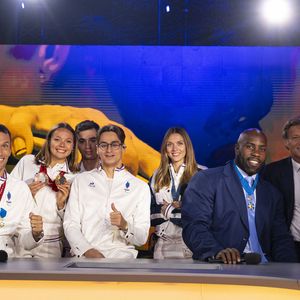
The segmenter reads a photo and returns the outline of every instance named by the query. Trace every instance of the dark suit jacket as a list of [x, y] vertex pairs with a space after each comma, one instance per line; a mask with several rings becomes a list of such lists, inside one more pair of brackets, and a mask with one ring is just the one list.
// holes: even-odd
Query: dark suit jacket
[[[249, 237], [249, 230], [247, 210], [243, 190], [238, 177], [231, 162], [223, 167], [206, 170], [198, 173], [191, 179], [183, 197], [182, 208], [183, 238], [188, 247], [193, 251], [193, 258], [203, 260], [215, 255], [221, 250], [228, 247], [237, 249], [242, 253], [245, 247]], [[297, 260], [292, 238], [288, 231], [284, 217], [282, 197], [276, 188], [273, 187], [270, 183], [260, 179], [257, 185], [256, 192], [256, 213], [255, 218], [257, 233], [262, 249], [268, 260], [287, 262], [296, 262]]]
[[271, 183], [282, 193], [284, 202], [285, 211], [285, 215], [287, 222], [289, 228], [292, 221], [294, 209], [295, 196], [294, 195], [294, 181], [292, 161], [290, 157], [271, 163], [265, 167], [262, 173], [263, 178]]

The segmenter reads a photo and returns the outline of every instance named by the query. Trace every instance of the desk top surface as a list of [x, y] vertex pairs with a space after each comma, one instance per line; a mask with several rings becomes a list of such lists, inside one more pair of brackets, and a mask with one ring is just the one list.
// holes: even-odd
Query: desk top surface
[[300, 264], [295, 264], [273, 263], [257, 265], [248, 265], [242, 264], [236, 265], [214, 264], [205, 263], [189, 259], [183, 260], [178, 259], [174, 260], [160, 260], [142, 259], [128, 260], [106, 259], [63, 258], [61, 259], [9, 259], [7, 263], [0, 263], [0, 280], [50, 280], [73, 281], [109, 281], [132, 282], [160, 282], [226, 284], [249, 285], [289, 288], [300, 290]]

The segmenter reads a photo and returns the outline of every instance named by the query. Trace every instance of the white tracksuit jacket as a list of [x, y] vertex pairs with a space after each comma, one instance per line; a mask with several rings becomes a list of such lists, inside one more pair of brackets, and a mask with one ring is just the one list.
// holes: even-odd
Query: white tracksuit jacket
[[42, 241], [37, 242], [33, 239], [29, 217], [30, 212], [34, 211], [34, 200], [28, 187], [24, 182], [17, 179], [8, 174], [7, 175], [6, 185], [0, 204], [0, 208], [6, 210], [6, 216], [1, 219], [0, 236], [0, 249], [6, 251], [9, 257], [18, 256], [19, 251], [18, 246], [21, 243], [25, 249], [31, 250], [39, 245]]
[[[133, 175], [123, 168], [115, 170], [113, 179], [108, 178], [104, 170], [100, 168], [96, 169], [77, 175], [73, 182], [65, 214], [64, 223], [64, 228], [65, 234], [71, 246], [72, 252], [79, 257], [83, 255], [88, 249], [94, 248], [101, 252], [106, 258], [134, 258], [138, 255], [133, 245], [139, 246], [144, 244], [147, 240], [150, 224], [150, 190], [147, 184]], [[111, 225], [110, 221], [111, 205], [113, 202], [117, 210], [119, 210], [128, 224], [128, 231], [125, 233], [116, 227]]]
[[[44, 241], [36, 248], [31, 251], [27, 251], [20, 246], [20, 256], [27, 257], [38, 257], [42, 258], [57, 257], [61, 257], [62, 253], [63, 222], [64, 213], [65, 209], [58, 210], [57, 207], [56, 196], [56, 192], [52, 190], [50, 186], [45, 186], [36, 193], [35, 198], [34, 196], [37, 205], [34, 211], [34, 214], [41, 215], [43, 219]], [[36, 164], [34, 155], [26, 155], [20, 160], [11, 173], [12, 176], [24, 181], [28, 184], [34, 181], [35, 174], [39, 173], [40, 165]], [[66, 163], [58, 164], [51, 168], [47, 167], [47, 173], [53, 181], [62, 170], [66, 172], [65, 176], [68, 181], [72, 181], [74, 174], [70, 172]]]

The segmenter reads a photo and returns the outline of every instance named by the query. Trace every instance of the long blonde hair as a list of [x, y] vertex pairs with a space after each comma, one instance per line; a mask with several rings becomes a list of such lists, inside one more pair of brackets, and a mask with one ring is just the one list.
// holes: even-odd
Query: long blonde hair
[[181, 178], [180, 185], [183, 185], [188, 183], [192, 176], [196, 173], [197, 169], [197, 165], [195, 157], [194, 151], [191, 140], [188, 134], [185, 129], [178, 127], [173, 127], [168, 129], [163, 139], [161, 147], [161, 159], [160, 164], [155, 177], [154, 188], [157, 193], [162, 187], [170, 186], [171, 179], [169, 169], [169, 165], [171, 161], [167, 154], [167, 144], [169, 137], [173, 134], [179, 134], [183, 139], [186, 149], [185, 164], [186, 166], [183, 174]]
[[56, 130], [61, 128], [66, 129], [72, 133], [73, 139], [73, 148], [71, 153], [67, 158], [68, 166], [70, 170], [70, 171], [74, 172], [78, 171], [77, 160], [77, 141], [75, 132], [71, 126], [67, 123], [59, 123], [50, 130], [47, 135], [46, 138], [45, 142], [40, 150], [35, 157], [35, 161], [37, 165], [42, 163], [46, 165], [47, 167], [49, 166], [51, 162], [50, 141], [53, 134]]

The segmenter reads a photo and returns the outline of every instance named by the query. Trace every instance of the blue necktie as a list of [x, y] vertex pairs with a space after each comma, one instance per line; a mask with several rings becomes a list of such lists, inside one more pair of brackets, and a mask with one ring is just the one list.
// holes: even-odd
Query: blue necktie
[[[248, 240], [251, 251], [254, 252], [261, 254], [262, 260], [262, 262], [267, 262], [267, 260], [264, 255], [259, 242], [256, 229], [255, 220], [255, 212], [256, 200], [253, 192], [250, 196], [250, 194], [246, 193], [246, 200], [248, 217], [249, 229], [250, 235]], [[248, 182], [250, 187], [252, 187], [253, 182], [253, 178], [251, 177], [247, 177], [245, 178]]]

